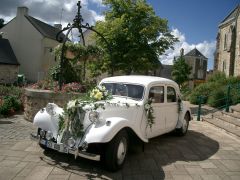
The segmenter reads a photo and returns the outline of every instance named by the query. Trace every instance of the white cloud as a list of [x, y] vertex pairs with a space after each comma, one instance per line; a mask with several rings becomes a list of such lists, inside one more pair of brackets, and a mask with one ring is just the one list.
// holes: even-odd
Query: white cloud
[[[77, 1], [75, 0], [40, 0], [23, 0], [13, 1], [5, 0], [1, 0], [2, 4], [0, 7], [0, 17], [4, 19], [6, 23], [7, 22], [16, 16], [17, 8], [17, 7], [21, 6], [25, 6], [29, 8], [29, 15], [30, 15], [43, 21], [50, 24], [57, 23], [59, 23], [61, 18], [61, 23], [64, 25], [70, 22], [71, 24], [77, 12]], [[103, 20], [104, 18], [102, 15], [98, 14], [95, 10], [89, 9], [89, 2], [92, 2], [98, 5], [102, 4], [102, 0], [81, 0], [81, 13], [84, 20], [84, 23], [88, 23], [91, 25], [96, 24], [94, 23], [98, 20]], [[62, 20], [61, 17], [61, 13], [62, 15]]]
[[210, 41], [212, 42], [205, 41], [195, 44], [190, 44], [187, 42], [185, 34], [181, 33], [178, 29], [173, 29], [172, 32], [173, 35], [179, 39], [179, 42], [175, 43], [174, 48], [174, 50], [170, 49], [165, 52], [165, 54], [160, 57], [160, 61], [164, 64], [172, 64], [175, 56], [179, 56], [181, 48], [183, 48], [185, 54], [187, 53], [196, 47], [204, 56], [208, 58], [208, 68], [212, 69], [214, 56], [214, 52], [216, 47], [216, 42], [214, 41]]

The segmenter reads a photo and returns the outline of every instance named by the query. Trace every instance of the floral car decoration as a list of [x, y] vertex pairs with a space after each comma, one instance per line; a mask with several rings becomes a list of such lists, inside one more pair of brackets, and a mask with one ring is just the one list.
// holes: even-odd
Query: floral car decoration
[[137, 138], [146, 143], [152, 138], [174, 130], [180, 135], [186, 134], [191, 116], [190, 110], [180, 98], [180, 93], [178, 85], [171, 80], [158, 77], [144, 76], [118, 76], [103, 79], [98, 86], [88, 93], [87, 96], [69, 101], [63, 109], [53, 103], [48, 103], [46, 107], [40, 110], [34, 117], [33, 124], [38, 127], [37, 134], [31, 134], [32, 139], [37, 140], [42, 148], [49, 149], [53, 149], [63, 153], [67, 153], [93, 160], [102, 161], [107, 169], [113, 171], [120, 169], [124, 164], [131, 140]]

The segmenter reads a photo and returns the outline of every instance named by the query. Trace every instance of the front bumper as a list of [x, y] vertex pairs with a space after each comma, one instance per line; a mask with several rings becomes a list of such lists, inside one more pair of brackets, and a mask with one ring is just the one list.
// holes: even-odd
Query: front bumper
[[39, 142], [39, 144], [46, 146], [46, 147], [57, 151], [63, 153], [71, 154], [75, 155], [75, 157], [77, 156], [92, 160], [96, 161], [100, 161], [100, 155], [89, 153], [84, 151], [80, 151], [76, 149], [70, 148], [66, 146], [62, 143], [56, 143], [52, 141], [49, 141], [44, 139], [40, 139], [40, 137], [38, 135], [30, 134], [30, 138], [35, 141]]

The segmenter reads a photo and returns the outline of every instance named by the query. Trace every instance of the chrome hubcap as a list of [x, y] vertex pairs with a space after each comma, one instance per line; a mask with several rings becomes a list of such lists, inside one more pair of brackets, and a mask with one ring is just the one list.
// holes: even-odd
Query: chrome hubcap
[[127, 142], [125, 138], [123, 138], [120, 142], [118, 147], [117, 154], [117, 162], [120, 166], [122, 164], [125, 158], [126, 154]]
[[184, 133], [185, 132], [187, 131], [188, 123], [187, 121], [189, 121], [185, 118], [184, 117], [182, 128]]

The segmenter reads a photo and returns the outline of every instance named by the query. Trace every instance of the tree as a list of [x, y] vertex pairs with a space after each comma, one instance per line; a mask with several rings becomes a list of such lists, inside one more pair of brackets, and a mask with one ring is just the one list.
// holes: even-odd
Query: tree
[[4, 25], [4, 19], [0, 18], [0, 30]]
[[181, 88], [183, 86], [181, 85], [189, 79], [189, 75], [191, 72], [191, 67], [186, 63], [184, 58], [182, 54], [180, 57], [176, 59], [174, 57], [172, 75], [174, 81], [178, 83]]
[[141, 73], [149, 70], [153, 70], [160, 66], [159, 56], [163, 54], [167, 49], [172, 48], [173, 43], [178, 40], [170, 33], [168, 26], [168, 21], [157, 16], [151, 6], [147, 4], [145, 0], [104, 0], [103, 3], [109, 8], [105, 12], [105, 21], [98, 21], [95, 28], [99, 32], [106, 38], [110, 46], [111, 56], [107, 49], [107, 45], [101, 37], [95, 36], [97, 45], [99, 46], [107, 52], [104, 58], [103, 70], [123, 71], [127, 74], [131, 74], [133, 72]]

